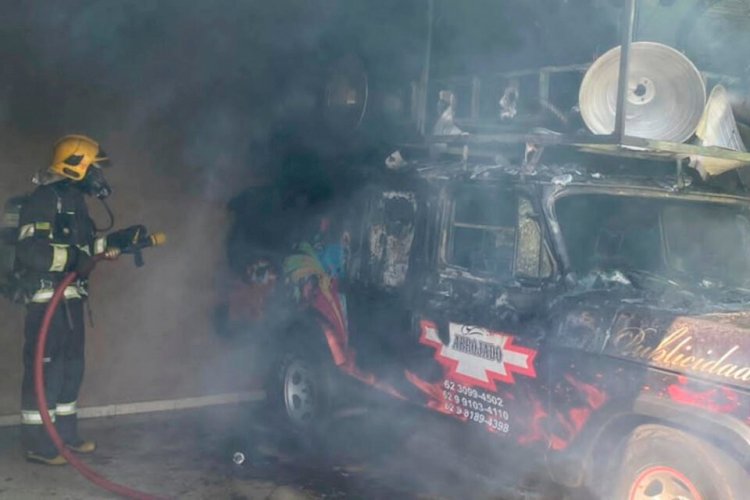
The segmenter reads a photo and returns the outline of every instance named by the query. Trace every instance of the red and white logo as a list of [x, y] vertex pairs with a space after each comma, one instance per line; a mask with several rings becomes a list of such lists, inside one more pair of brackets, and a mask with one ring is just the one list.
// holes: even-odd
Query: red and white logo
[[536, 379], [536, 372], [534, 366], [535, 350], [514, 345], [514, 337], [503, 333], [493, 332], [483, 328], [449, 323], [449, 342], [446, 346], [440, 339], [436, 325], [430, 321], [422, 321], [420, 342], [436, 349], [435, 359], [449, 371], [448, 378], [472, 386], [479, 386], [492, 391], [496, 390], [495, 382], [515, 383], [514, 374], [524, 375]]

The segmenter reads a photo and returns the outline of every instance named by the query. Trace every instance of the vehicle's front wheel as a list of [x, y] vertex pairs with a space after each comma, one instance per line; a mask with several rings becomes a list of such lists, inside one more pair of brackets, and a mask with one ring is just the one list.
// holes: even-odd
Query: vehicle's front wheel
[[612, 498], [614, 500], [656, 500], [669, 499], [690, 500], [737, 499], [746, 498], [747, 475], [740, 465], [728, 455], [711, 444], [675, 429], [658, 425], [643, 425], [635, 430], [628, 440], [621, 463]]
[[281, 355], [269, 382], [267, 389], [268, 399], [276, 418], [281, 417], [283, 421], [283, 426], [290, 430], [305, 436], [310, 436], [319, 431], [326, 421], [329, 413], [330, 399], [330, 384], [329, 377], [322, 359], [312, 351], [307, 351], [303, 349], [293, 349]]

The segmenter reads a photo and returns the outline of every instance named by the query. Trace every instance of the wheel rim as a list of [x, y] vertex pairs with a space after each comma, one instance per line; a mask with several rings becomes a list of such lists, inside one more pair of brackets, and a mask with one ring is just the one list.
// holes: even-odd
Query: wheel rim
[[660, 466], [655, 466], [647, 469], [641, 473], [633, 483], [630, 490], [629, 500], [702, 500], [702, 497], [695, 486], [685, 475], [670, 467]]
[[316, 382], [313, 372], [308, 365], [303, 362], [298, 360], [293, 360], [287, 367], [284, 378], [284, 399], [286, 411], [290, 420], [294, 425], [302, 427], [308, 425], [313, 419], [317, 410], [318, 403], [317, 399]]

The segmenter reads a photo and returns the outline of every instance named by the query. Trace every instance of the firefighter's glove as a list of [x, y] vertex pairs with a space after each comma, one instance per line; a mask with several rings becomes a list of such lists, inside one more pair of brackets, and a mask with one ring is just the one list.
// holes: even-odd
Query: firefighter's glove
[[120, 256], [122, 252], [119, 248], [115, 247], [108, 247], [103, 254], [104, 259], [109, 260], [115, 260]]
[[107, 249], [116, 249], [123, 251], [135, 245], [145, 237], [147, 236], [147, 231], [144, 225], [136, 225], [110, 233], [107, 237]]
[[81, 278], [86, 279], [94, 269], [96, 262], [90, 255], [76, 247], [69, 247], [70, 254], [69, 263], [69, 271], [73, 271]]

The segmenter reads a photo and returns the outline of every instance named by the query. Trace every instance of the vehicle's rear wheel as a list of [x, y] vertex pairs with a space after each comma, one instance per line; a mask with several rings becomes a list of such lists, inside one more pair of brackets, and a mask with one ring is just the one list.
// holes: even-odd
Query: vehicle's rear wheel
[[728, 455], [712, 445], [678, 430], [658, 425], [644, 425], [635, 430], [628, 440], [621, 463], [612, 498], [616, 500], [703, 500], [724, 499], [728, 500], [744, 498], [740, 493], [747, 484], [747, 475], [740, 465]]

